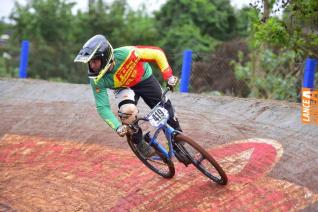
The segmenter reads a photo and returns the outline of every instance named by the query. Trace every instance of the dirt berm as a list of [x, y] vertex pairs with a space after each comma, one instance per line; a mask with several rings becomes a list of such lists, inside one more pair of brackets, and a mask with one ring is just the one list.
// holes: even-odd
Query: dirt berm
[[[97, 114], [91, 89], [89, 85], [58, 83], [36, 80], [0, 79], [0, 211], [107, 211], [130, 210], [146, 211], [153, 210], [173, 211], [177, 210], [222, 211], [234, 210], [243, 211], [264, 210], [269, 211], [275, 209], [282, 211], [297, 210], [318, 211], [318, 126], [304, 125], [300, 121], [301, 105], [284, 101], [276, 101], [200, 95], [192, 94], [170, 93], [169, 96], [175, 108], [185, 134], [190, 136], [210, 152], [223, 166], [229, 177], [229, 185], [222, 187], [213, 183], [190, 166], [186, 167], [176, 162], [176, 176], [170, 180], [164, 179], [150, 171], [139, 162], [130, 151], [125, 139], [118, 137], [102, 120]], [[142, 100], [139, 104], [140, 111], [148, 111]], [[109, 91], [110, 100], [114, 95]], [[116, 111], [116, 106], [112, 104], [113, 110]]]

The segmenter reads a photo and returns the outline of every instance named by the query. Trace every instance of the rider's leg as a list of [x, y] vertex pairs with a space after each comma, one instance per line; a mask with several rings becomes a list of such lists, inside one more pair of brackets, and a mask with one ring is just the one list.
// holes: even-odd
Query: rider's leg
[[[136, 119], [138, 112], [138, 110], [136, 106], [136, 99], [134, 91], [128, 88], [124, 88], [115, 91], [115, 98], [118, 105], [118, 110], [119, 108], [118, 114], [123, 124], [130, 124]], [[132, 134], [132, 139], [135, 144], [137, 144], [137, 148], [141, 154], [145, 156], [145, 157], [149, 157], [153, 155], [155, 151], [150, 145], [143, 140], [143, 134], [141, 128], [139, 128], [138, 132]]]
[[[119, 89], [114, 91], [115, 97], [118, 107], [118, 115], [123, 124], [130, 124], [135, 120], [138, 113], [138, 110], [136, 106], [135, 95], [134, 91], [128, 88], [122, 88], [124, 89]], [[142, 131], [138, 131], [140, 132], [132, 134], [134, 143], [139, 143], [142, 139]]]
[[115, 90], [114, 95], [115, 93], [115, 99], [118, 105], [118, 114], [123, 124], [130, 124], [136, 119], [138, 112], [138, 110], [136, 106], [135, 95], [134, 91], [128, 88], [125, 88], [121, 89]]
[[[138, 101], [139, 95], [151, 109], [152, 108], [161, 100], [162, 93], [162, 90], [160, 84], [156, 78], [152, 75], [149, 78], [143, 81], [132, 87], [130, 88], [135, 91], [136, 96]], [[168, 124], [177, 130], [182, 131], [178, 120], [175, 116], [175, 112], [169, 99], [165, 105], [165, 107], [169, 113], [171, 118], [168, 120]]]
[[[141, 82], [135, 86], [131, 87], [134, 91], [137, 97], [142, 97], [146, 104], [151, 108], [153, 108], [161, 99], [162, 94], [162, 90], [159, 82], [152, 76], [147, 79]], [[168, 111], [170, 115], [171, 118], [168, 120], [168, 124], [175, 129], [179, 131], [182, 131], [178, 120], [175, 116], [175, 112], [170, 100], [168, 100], [165, 105], [165, 107]], [[176, 152], [175, 153], [177, 158], [181, 161], [186, 165], [190, 164], [189, 163], [186, 156], [177, 148], [175, 148]]]

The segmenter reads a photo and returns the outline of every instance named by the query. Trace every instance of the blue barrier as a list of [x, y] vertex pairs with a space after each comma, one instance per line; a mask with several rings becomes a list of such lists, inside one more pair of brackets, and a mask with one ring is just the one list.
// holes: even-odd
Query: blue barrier
[[21, 46], [20, 64], [19, 73], [19, 77], [22, 78], [26, 78], [27, 76], [28, 57], [29, 45], [29, 41], [27, 40], [23, 40]]
[[192, 51], [190, 50], [185, 50], [183, 53], [183, 59], [182, 70], [181, 81], [180, 88], [180, 92], [188, 93], [188, 89], [189, 85], [191, 72], [192, 60]]
[[309, 58], [306, 59], [304, 71], [303, 86], [305, 88], [314, 88], [315, 73], [317, 62], [318, 61], [314, 58], [307, 57]]

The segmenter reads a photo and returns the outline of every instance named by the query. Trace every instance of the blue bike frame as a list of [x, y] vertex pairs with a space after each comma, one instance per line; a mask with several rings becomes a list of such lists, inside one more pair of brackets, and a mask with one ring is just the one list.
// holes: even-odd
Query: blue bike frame
[[[174, 134], [176, 131], [175, 129], [170, 126], [166, 123], [167, 124], [162, 124], [158, 126], [156, 130], [152, 138], [151, 136], [151, 142], [150, 140], [149, 144], [155, 146], [159, 149], [161, 153], [163, 153], [166, 158], [170, 158], [171, 159], [174, 155], [172, 143], [172, 139]], [[159, 134], [162, 129], [165, 133], [165, 136], [168, 142], [169, 147], [169, 151], [166, 150], [157, 140], [158, 134]]]
[[[150, 135], [150, 140], [149, 144], [158, 148], [163, 155], [167, 158], [171, 159], [174, 155], [173, 142], [172, 138], [173, 139], [175, 132], [182, 133], [176, 130], [167, 123], [167, 120], [169, 120], [170, 116], [170, 113], [169, 116], [165, 122], [162, 123], [158, 126], [157, 126], [155, 131], [153, 135], [154, 136]], [[168, 152], [157, 140], [157, 138], [161, 130], [165, 133], [165, 136], [168, 142], [169, 150]], [[158, 106], [159, 105], [163, 106], [162, 105], [164, 102], [164, 98], [169, 89], [165, 90], [162, 96], [161, 100], [152, 110]], [[135, 122], [138, 123], [139, 120], [149, 121], [149, 117], [146, 116], [142, 118], [138, 118]], [[158, 156], [155, 156], [150, 158], [157, 160], [156, 159], [160, 160], [162, 159]]]

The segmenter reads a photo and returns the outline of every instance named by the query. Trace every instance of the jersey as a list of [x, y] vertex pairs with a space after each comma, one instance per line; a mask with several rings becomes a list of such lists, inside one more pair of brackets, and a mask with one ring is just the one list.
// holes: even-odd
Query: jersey
[[112, 111], [110, 105], [107, 89], [113, 89], [115, 90], [120, 88], [131, 87], [148, 78], [152, 75], [152, 69], [148, 62], [153, 62], [157, 64], [162, 74], [164, 80], [168, 79], [172, 74], [172, 70], [168, 63], [165, 55], [161, 49], [157, 47], [147, 46], [127, 46], [114, 49], [114, 57], [115, 65], [113, 70], [109, 71], [97, 82], [91, 79], [90, 82], [93, 92], [95, 100], [97, 112], [106, 123], [115, 131], [121, 124], [121, 123]]

